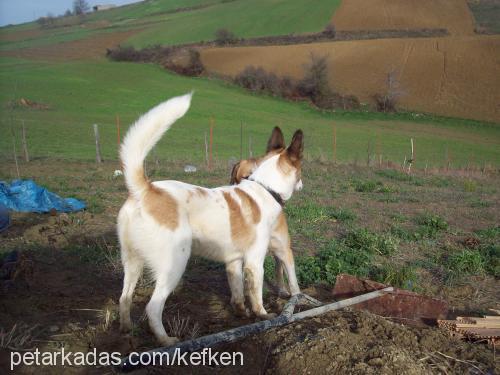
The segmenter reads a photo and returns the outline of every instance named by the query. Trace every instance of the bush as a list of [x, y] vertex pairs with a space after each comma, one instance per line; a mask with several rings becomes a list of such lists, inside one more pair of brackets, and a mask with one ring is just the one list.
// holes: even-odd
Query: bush
[[187, 76], [200, 76], [205, 70], [204, 65], [202, 64], [199, 51], [190, 48], [187, 52], [187, 63], [178, 63], [174, 61], [167, 61], [164, 67], [179, 74]]
[[268, 73], [261, 67], [247, 66], [244, 70], [235, 77], [234, 82], [239, 85], [253, 92], [266, 92], [274, 96], [282, 95], [284, 90], [289, 91], [293, 87], [291, 82], [289, 79], [281, 80], [273, 73]]
[[322, 33], [323, 35], [329, 38], [335, 38], [336, 34], [336, 29], [334, 25], [332, 24], [328, 24], [325, 28]]
[[300, 94], [305, 97], [310, 97], [314, 103], [319, 102], [331, 96], [331, 92], [329, 88], [328, 75], [327, 56], [318, 56], [314, 54], [310, 54], [310, 62], [304, 66], [305, 72], [304, 78], [298, 83], [298, 89]]
[[237, 42], [238, 40], [234, 33], [225, 28], [221, 28], [215, 31], [215, 41], [217, 45], [222, 45], [233, 44]]
[[49, 13], [48, 15], [44, 17], [40, 17], [37, 21], [38, 24], [43, 28], [49, 28], [54, 27], [56, 22], [56, 18], [51, 14]]
[[381, 94], [375, 94], [373, 97], [375, 101], [376, 106], [376, 110], [380, 112], [396, 112], [397, 110], [396, 106], [399, 99], [404, 93], [401, 89], [399, 80], [397, 76], [398, 75], [397, 71], [393, 70], [387, 74], [386, 81], [386, 88], [385, 93]]

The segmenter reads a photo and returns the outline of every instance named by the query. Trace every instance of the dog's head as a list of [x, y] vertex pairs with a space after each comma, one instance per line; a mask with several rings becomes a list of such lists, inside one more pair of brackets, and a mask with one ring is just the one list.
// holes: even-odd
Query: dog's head
[[275, 127], [268, 141], [265, 155], [259, 158], [246, 159], [241, 161], [234, 166], [231, 175], [231, 184], [238, 184], [243, 179], [250, 177], [267, 187], [279, 193], [284, 200], [289, 199], [294, 191], [302, 189], [301, 170], [301, 164], [304, 145], [303, 142], [303, 133], [300, 129], [296, 131], [289, 146], [286, 147], [282, 131], [279, 127]]

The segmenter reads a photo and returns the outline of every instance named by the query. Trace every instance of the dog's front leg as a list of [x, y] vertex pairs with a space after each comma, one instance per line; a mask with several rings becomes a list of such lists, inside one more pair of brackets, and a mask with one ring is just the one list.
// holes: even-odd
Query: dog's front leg
[[248, 295], [249, 297], [253, 313], [257, 316], [264, 319], [270, 319], [276, 316], [276, 314], [268, 314], [263, 305], [263, 300], [262, 295], [264, 272], [263, 268], [264, 260], [267, 248], [267, 243], [266, 246], [262, 248], [262, 246], [256, 248], [246, 254], [244, 261], [244, 268], [247, 284]]

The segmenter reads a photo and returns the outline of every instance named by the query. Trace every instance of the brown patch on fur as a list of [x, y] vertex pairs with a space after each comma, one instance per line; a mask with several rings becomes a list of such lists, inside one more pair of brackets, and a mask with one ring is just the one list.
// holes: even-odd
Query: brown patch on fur
[[206, 197], [208, 194], [208, 192], [204, 189], [198, 187], [197, 186], [196, 191], [200, 196]]
[[230, 184], [239, 184], [243, 179], [248, 178], [261, 163], [273, 156], [278, 154], [284, 150], [284, 148], [279, 149], [275, 149], [269, 152], [265, 155], [263, 157], [246, 159], [242, 160], [234, 165], [231, 174]]
[[161, 225], [166, 227], [171, 230], [175, 230], [179, 224], [178, 203], [169, 192], [158, 188], [151, 184], [149, 184], [149, 188], [144, 196], [143, 201], [145, 210]]
[[240, 206], [237, 201], [233, 198], [229, 192], [223, 192], [224, 199], [226, 200], [228, 206], [231, 231], [231, 235], [233, 243], [240, 249], [245, 250], [249, 248], [253, 243], [255, 239], [255, 230], [252, 224], [247, 223], [243, 214]]
[[261, 219], [261, 212], [259, 207], [253, 198], [247, 193], [241, 189], [240, 188], [236, 188], [235, 190], [240, 199], [242, 203], [242, 207], [248, 208], [250, 209], [253, 223], [257, 224]]

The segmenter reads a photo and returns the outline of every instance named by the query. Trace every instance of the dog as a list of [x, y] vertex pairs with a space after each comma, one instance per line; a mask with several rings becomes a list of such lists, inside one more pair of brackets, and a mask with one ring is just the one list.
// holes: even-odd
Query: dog
[[140, 118], [129, 130], [121, 146], [120, 155], [129, 196], [118, 214], [117, 227], [124, 273], [123, 291], [120, 297], [120, 326], [122, 333], [131, 330], [130, 311], [134, 289], [145, 265], [150, 269], [155, 280], [155, 288], [146, 309], [149, 325], [158, 342], [165, 346], [173, 345], [179, 339], [167, 335], [162, 322], [162, 312], [167, 298], [174, 290], [184, 272], [191, 253], [224, 263], [231, 292], [231, 304], [236, 311], [245, 314], [244, 273], [247, 281], [247, 291], [253, 313], [258, 317], [267, 319], [273, 316], [264, 309], [262, 296], [263, 276], [263, 265], [273, 230], [277, 225], [282, 209], [281, 203], [291, 198], [292, 194], [302, 188], [301, 165], [304, 145], [302, 130], [296, 130], [289, 146], [274, 154], [261, 163], [248, 178], [235, 185], [210, 189], [176, 181], [164, 181], [150, 182], [145, 175], [143, 164], [146, 156], [167, 130], [186, 113], [190, 106], [192, 94], [173, 98], [155, 107]]
[[[287, 221], [283, 210], [280, 214], [276, 224], [272, 231], [269, 250], [275, 259], [276, 266], [275, 271], [276, 285], [279, 296], [288, 297], [291, 295], [299, 294], [300, 290], [295, 272], [294, 259], [293, 253], [290, 246], [290, 239]], [[279, 127], [275, 127], [268, 141], [265, 155], [259, 158], [254, 158], [244, 159], [236, 163], [232, 168], [230, 182], [231, 185], [239, 184], [243, 179], [248, 179], [258, 166], [270, 157], [283, 151], [286, 147], [283, 134]], [[284, 278], [284, 269], [286, 270], [288, 279], [289, 289], [287, 289]]]

